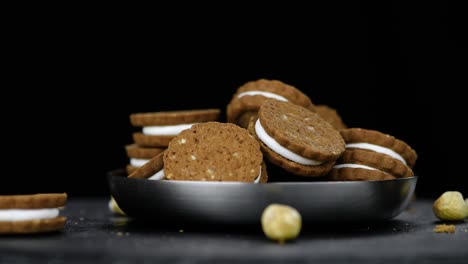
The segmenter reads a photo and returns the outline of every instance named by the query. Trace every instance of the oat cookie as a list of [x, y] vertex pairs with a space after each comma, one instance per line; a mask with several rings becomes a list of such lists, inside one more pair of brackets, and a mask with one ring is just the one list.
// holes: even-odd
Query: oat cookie
[[257, 120], [252, 119], [249, 128], [250, 133], [261, 143], [261, 148], [266, 158], [272, 163], [291, 173], [302, 176], [323, 176], [329, 172], [337, 159], [343, 153], [345, 143], [339, 133], [327, 122], [318, 115], [300, 106], [287, 102], [269, 99], [262, 104], [259, 111]]
[[242, 86], [238, 88], [237, 92], [235, 93], [227, 107], [227, 121], [238, 125], [247, 129], [251, 117], [256, 118], [258, 110], [263, 102], [268, 99], [274, 99], [282, 101], [287, 101], [305, 107], [312, 111], [314, 110], [314, 106], [309, 97], [296, 88], [277, 80], [272, 80], [260, 79], [260, 80], [248, 82]]
[[366, 180], [383, 180], [414, 176], [412, 168], [417, 158], [416, 152], [406, 143], [392, 136], [373, 130], [369, 130], [358, 128], [343, 129], [340, 132], [346, 143], [346, 150], [335, 165], [329, 176], [331, 180], [343, 181]]
[[336, 110], [336, 109], [330, 107], [326, 105], [315, 105], [314, 109], [322, 118], [328, 122], [337, 130], [346, 129], [347, 127]]
[[143, 113], [138, 113], [130, 115], [131, 124], [136, 127], [142, 127], [142, 132], [137, 132], [133, 134], [133, 139], [138, 146], [165, 148], [174, 137], [183, 130], [189, 128], [194, 124], [218, 120], [220, 113], [220, 109], [202, 109], [200, 110], [167, 111], [163, 112]]
[[168, 148], [164, 153], [164, 172], [167, 179], [172, 180], [207, 181], [229, 181], [252, 182], [265, 181], [268, 175], [263, 172], [267, 169], [263, 164], [263, 157], [258, 143], [248, 132], [248, 131], [233, 124], [228, 123], [208, 122], [209, 123], [198, 124], [189, 129], [184, 131], [171, 141]]
[[0, 196], [0, 234], [15, 234], [38, 233], [57, 231], [63, 229], [66, 221], [65, 217], [59, 215], [59, 210], [65, 206], [67, 200], [67, 196], [64, 192], [63, 194], [46, 194], [24, 195], [10, 195]]

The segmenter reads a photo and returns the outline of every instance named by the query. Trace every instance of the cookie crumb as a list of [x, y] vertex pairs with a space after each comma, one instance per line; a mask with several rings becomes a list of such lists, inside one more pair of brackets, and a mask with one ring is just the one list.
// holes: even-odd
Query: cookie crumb
[[451, 225], [441, 224], [440, 225], [436, 225], [436, 227], [432, 230], [436, 233], [455, 233], [455, 229], [456, 229], [455, 225]]

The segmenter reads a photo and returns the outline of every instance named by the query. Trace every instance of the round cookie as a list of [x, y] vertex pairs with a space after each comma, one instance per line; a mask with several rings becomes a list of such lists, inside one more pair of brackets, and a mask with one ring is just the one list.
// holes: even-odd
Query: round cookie
[[358, 148], [381, 153], [390, 156], [399, 160], [411, 168], [413, 168], [417, 158], [417, 153], [406, 143], [390, 135], [382, 133], [378, 131], [359, 128], [352, 128], [341, 130], [340, 133], [346, 143], [346, 148]]
[[318, 115], [319, 114], [324, 120], [328, 122], [337, 130], [346, 129], [347, 127], [337, 112], [336, 109], [330, 107], [326, 105], [315, 105], [314, 109]]
[[198, 124], [180, 133], [177, 137], [172, 140], [164, 154], [164, 172], [167, 179], [172, 180], [207, 181], [229, 181], [252, 182], [258, 181], [259, 176], [265, 178], [266, 174], [260, 172], [266, 168], [262, 166], [263, 158], [258, 142], [248, 133], [248, 131], [233, 124], [213, 122]]
[[165, 150], [165, 148], [157, 148], [141, 147], [135, 144], [131, 144], [126, 146], [125, 147], [127, 155], [128, 156], [130, 160], [130, 164], [128, 164], [126, 168], [129, 175], [139, 167], [140, 167], [154, 157]]
[[130, 117], [131, 124], [136, 127], [143, 127], [142, 132], [137, 132], [133, 134], [133, 139], [137, 145], [145, 147], [166, 147], [175, 136], [183, 130], [189, 128], [194, 124], [218, 120], [220, 113], [220, 109], [201, 109], [199, 110], [165, 111], [164, 112], [142, 113], [131, 114]]
[[410, 177], [414, 175], [411, 169], [400, 161], [389, 156], [375, 152], [359, 149], [347, 149], [338, 160], [329, 175], [332, 180], [343, 181], [366, 180], [382, 180], [406, 177]]
[[331, 169], [336, 160], [343, 153], [345, 143], [339, 133], [327, 122], [318, 115], [300, 106], [287, 102], [269, 99], [262, 104], [259, 111], [257, 120], [251, 119], [249, 130], [257, 139], [261, 144], [261, 149], [270, 162], [281, 167], [287, 171], [300, 176], [322, 176], [327, 174]]
[[[63, 229], [66, 222], [66, 218], [58, 215], [58, 210], [66, 205], [67, 198], [67, 194], [36, 194], [34, 195], [16, 195], [0, 196], [0, 234], [14, 234], [37, 233], [56, 231]], [[53, 210], [43, 211], [46, 209], [51, 209]]]
[[233, 96], [227, 107], [227, 121], [233, 123], [237, 124], [242, 127], [247, 128], [251, 117], [257, 118], [257, 113], [262, 103], [266, 100], [272, 98], [277, 100], [286, 101], [305, 107], [313, 111], [314, 106], [309, 97], [296, 88], [292, 86], [276, 80], [272, 80], [260, 79], [260, 80], [248, 82], [239, 88]]

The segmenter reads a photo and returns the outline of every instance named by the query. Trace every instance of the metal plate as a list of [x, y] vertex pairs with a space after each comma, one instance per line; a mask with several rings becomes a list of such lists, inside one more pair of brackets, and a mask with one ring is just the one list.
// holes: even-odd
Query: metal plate
[[297, 209], [301, 214], [304, 222], [348, 222], [385, 220], [393, 218], [402, 212], [407, 206], [416, 187], [417, 177], [380, 181], [338, 182], [280, 182], [261, 184], [230, 182], [155, 181], [140, 179], [134, 179], [118, 176], [119, 171], [110, 172], [108, 177], [111, 193], [122, 209], [130, 216], [140, 219], [174, 223], [178, 222], [204, 224], [258, 224], [263, 209], [271, 203], [278, 203], [290, 205]]

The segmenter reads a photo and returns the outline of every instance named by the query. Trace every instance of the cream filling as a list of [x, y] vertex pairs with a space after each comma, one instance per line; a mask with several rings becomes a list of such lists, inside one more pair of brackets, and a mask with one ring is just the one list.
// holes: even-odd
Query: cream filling
[[134, 158], [130, 158], [130, 165], [134, 166], [135, 167], [140, 167], [147, 163], [147, 162], [151, 160], [147, 159], [142, 159]]
[[399, 160], [405, 164], [406, 166], [407, 164], [404, 158], [399, 154], [391, 149], [377, 145], [368, 143], [349, 143], [351, 144], [346, 144], [345, 148], [356, 148], [365, 149], [380, 153], [385, 154]]
[[[161, 170], [152, 176], [147, 179], [149, 180], [161, 180], [165, 177], [164, 170]], [[259, 183], [262, 173], [262, 167], [260, 167], [259, 175], [257, 177], [254, 181], [255, 184]]]
[[256, 179], [255, 179], [253, 183], [255, 184], [259, 183], [262, 173], [262, 168], [260, 165], [260, 169], [259, 174]]
[[192, 125], [195, 125], [193, 124], [181, 124], [177, 125], [157, 126], [147, 126], [143, 127], [142, 131], [144, 135], [164, 136], [175, 136], [179, 134], [183, 130], [191, 128]]
[[35, 220], [48, 219], [55, 218], [59, 216], [59, 208], [46, 208], [44, 209], [0, 209], [0, 221], [24, 221]]
[[262, 91], [247, 91], [239, 94], [237, 97], [240, 98], [244, 96], [250, 96], [259, 95], [270, 98], [273, 98], [280, 101], [285, 101], [287, 102], [289, 100], [284, 97], [274, 93]]
[[259, 139], [274, 152], [287, 159], [303, 165], [310, 165], [314, 166], [322, 164], [322, 162], [305, 158], [287, 149], [282, 146], [274, 139], [268, 135], [262, 126], [258, 118], [255, 125], [255, 131]]
[[334, 169], [349, 168], [357, 168], [369, 170], [374, 170], [379, 171], [383, 173], [388, 174], [387, 172], [368, 166], [359, 164], [343, 163], [345, 164], [340, 164], [336, 165], [333, 167]]
[[162, 180], [165, 176], [163, 168], [162, 170], [161, 170], [153, 175], [154, 176], [149, 177], [148, 180]]

